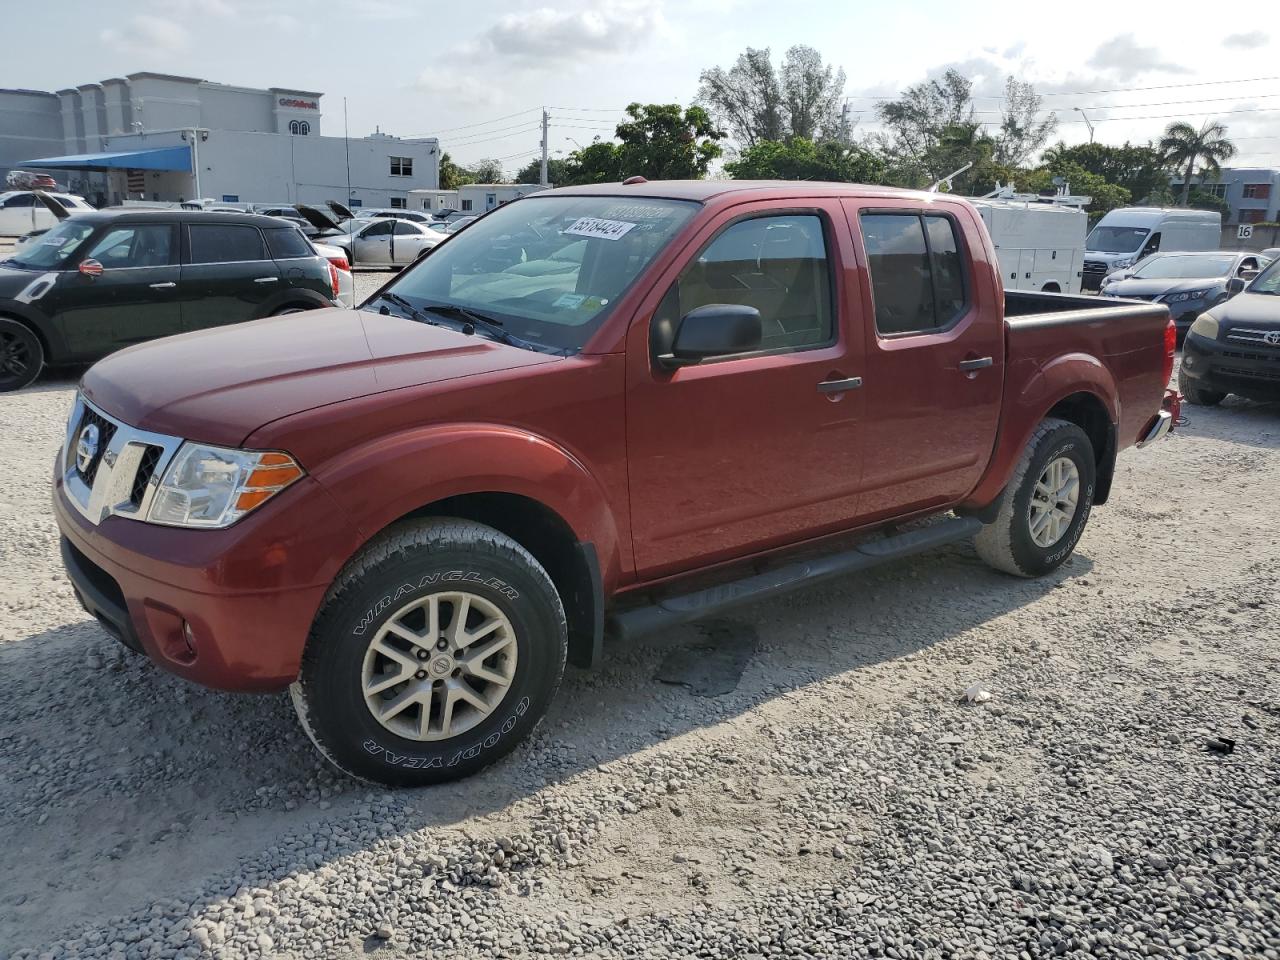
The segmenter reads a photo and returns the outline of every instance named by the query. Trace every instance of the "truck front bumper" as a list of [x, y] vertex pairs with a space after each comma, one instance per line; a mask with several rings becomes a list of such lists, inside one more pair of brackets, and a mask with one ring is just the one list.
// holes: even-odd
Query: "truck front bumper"
[[60, 477], [55, 477], [54, 502], [64, 566], [81, 604], [114, 636], [171, 672], [202, 685], [225, 690], [266, 691], [283, 689], [296, 678], [310, 628], [330, 582], [355, 543], [329, 495], [313, 480], [305, 479], [278, 497], [282, 500], [224, 530], [192, 530], [159, 526], [113, 515], [94, 526], [70, 505]]

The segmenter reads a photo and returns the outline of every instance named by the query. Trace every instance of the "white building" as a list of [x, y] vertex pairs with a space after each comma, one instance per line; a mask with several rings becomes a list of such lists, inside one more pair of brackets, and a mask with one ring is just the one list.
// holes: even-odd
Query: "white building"
[[458, 210], [465, 213], [478, 215], [529, 194], [548, 189], [550, 187], [537, 184], [465, 184], [458, 189]]
[[344, 200], [354, 206], [407, 206], [410, 189], [433, 189], [438, 183], [440, 145], [435, 138], [405, 140], [383, 134], [352, 140], [321, 135], [321, 93], [283, 88], [253, 89], [176, 76], [142, 72], [58, 91], [0, 90], [0, 178], [14, 167], [47, 172], [99, 203], [117, 203], [125, 199], [176, 201], [202, 197], [232, 203], [281, 203]]

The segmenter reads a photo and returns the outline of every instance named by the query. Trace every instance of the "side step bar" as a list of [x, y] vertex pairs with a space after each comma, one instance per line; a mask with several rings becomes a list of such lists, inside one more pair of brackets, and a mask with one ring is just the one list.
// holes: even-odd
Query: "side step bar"
[[714, 615], [734, 606], [775, 596], [799, 587], [813, 584], [915, 554], [936, 547], [973, 537], [983, 525], [976, 517], [955, 517], [935, 524], [868, 541], [846, 551], [791, 564], [699, 591], [664, 598], [651, 605], [628, 609], [614, 614], [609, 621], [613, 631], [620, 638], [629, 639]]

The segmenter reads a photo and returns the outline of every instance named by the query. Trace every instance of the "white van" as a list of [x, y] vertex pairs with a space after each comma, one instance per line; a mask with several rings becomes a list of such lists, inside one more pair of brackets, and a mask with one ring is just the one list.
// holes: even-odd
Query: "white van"
[[1215, 212], [1177, 208], [1155, 208], [1134, 207], [1114, 209], [1105, 215], [1088, 235], [1083, 272], [1084, 289], [1096, 290], [1100, 287], [1102, 278], [1111, 273], [1128, 267], [1154, 252], [1190, 252], [1216, 250], [1221, 246], [1221, 215]]
[[975, 198], [971, 200], [992, 237], [997, 253], [1005, 289], [1065, 293], [1079, 293], [1087, 227], [1087, 214], [1078, 207], [1033, 200]]

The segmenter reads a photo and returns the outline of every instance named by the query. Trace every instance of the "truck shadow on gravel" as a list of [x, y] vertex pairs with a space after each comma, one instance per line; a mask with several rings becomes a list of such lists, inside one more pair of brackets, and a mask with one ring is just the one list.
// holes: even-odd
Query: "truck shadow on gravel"
[[[293, 869], [312, 869], [384, 838], [359, 813], [373, 799], [395, 803], [412, 830], [437, 829], [446, 838], [476, 816], [494, 815], [481, 829], [492, 831], [513, 805], [542, 789], [689, 732], [710, 727], [817, 682], [843, 675], [851, 697], [884, 696], [879, 667], [1002, 617], [1093, 569], [1085, 555], [1043, 580], [1024, 581], [993, 573], [963, 544], [737, 611], [709, 632], [693, 625], [654, 636], [624, 649], [613, 643], [597, 671], [569, 671], [552, 711], [531, 740], [502, 762], [465, 781], [422, 790], [389, 792], [344, 778], [321, 761], [298, 725], [287, 695], [227, 695], [188, 685], [126, 651], [91, 621], [79, 620], [0, 647], [0, 877], [0, 945], [36, 945], [164, 896], [210, 902], [235, 892], [237, 870], [255, 861], [278, 879]], [[729, 659], [739, 681], [719, 696], [654, 679], [669, 655], [715, 641], [716, 631], [740, 647]], [[972, 660], [959, 662], [939, 695], [953, 700], [988, 668], [983, 643], [964, 645]], [[344, 823], [344, 840], [327, 839], [333, 825]]]

